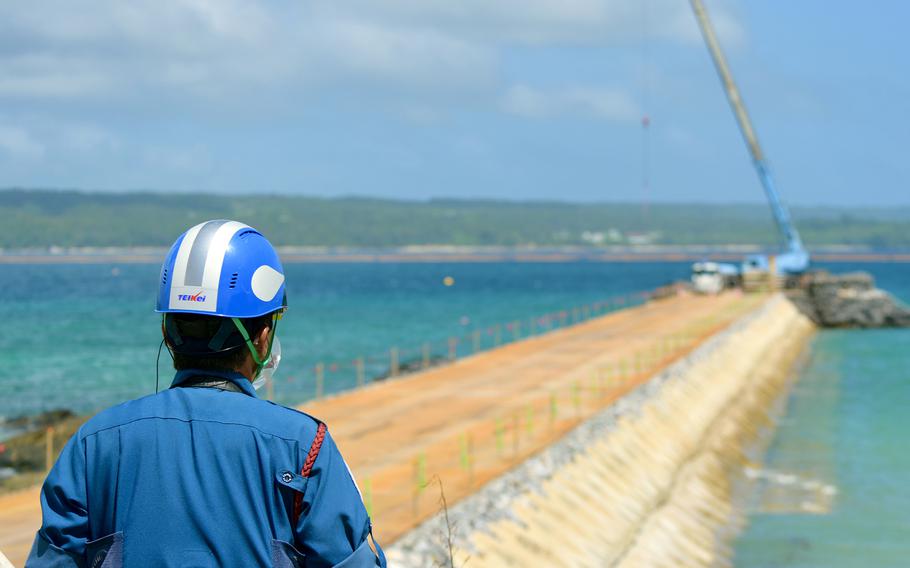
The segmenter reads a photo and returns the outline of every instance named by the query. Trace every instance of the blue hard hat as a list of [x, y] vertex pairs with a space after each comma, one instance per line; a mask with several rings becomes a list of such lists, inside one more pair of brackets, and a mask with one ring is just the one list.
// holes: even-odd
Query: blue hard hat
[[287, 307], [284, 271], [276, 251], [265, 237], [255, 229], [239, 222], [227, 220], [211, 220], [189, 228], [172, 246], [162, 267], [156, 311], [160, 313], [188, 313], [235, 318], [249, 318], [268, 314]]

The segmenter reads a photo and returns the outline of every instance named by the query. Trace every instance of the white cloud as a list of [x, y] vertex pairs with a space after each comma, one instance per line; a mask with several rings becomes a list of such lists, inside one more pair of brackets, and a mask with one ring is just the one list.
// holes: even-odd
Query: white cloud
[[209, 148], [201, 144], [195, 144], [190, 146], [180, 147], [152, 147], [145, 151], [144, 156], [147, 163], [155, 168], [161, 168], [182, 174], [193, 173], [202, 173], [209, 172], [213, 166], [213, 157]]
[[309, 26], [307, 39], [301, 49], [312, 71], [323, 74], [322, 80], [329, 82], [342, 78], [351, 80], [386, 81], [401, 86], [430, 88], [434, 90], [456, 87], [472, 88], [475, 84], [489, 81], [493, 73], [495, 55], [488, 47], [428, 28], [392, 27], [352, 19], [331, 20], [320, 26]]
[[60, 125], [55, 136], [64, 148], [82, 153], [101, 151], [115, 151], [121, 149], [121, 144], [118, 138], [108, 131], [95, 125], [78, 123]]
[[[495, 88], [503, 48], [520, 46], [585, 45], [637, 45], [643, 37], [646, 5], [649, 37], [701, 43], [687, 2], [679, 0], [555, 0], [364, 0], [261, 3], [250, 0], [99, 0], [92, 2], [68, 0], [40, 0], [26, 3], [0, 2], [0, 97], [62, 97], [125, 100], [156, 98], [158, 89], [177, 99], [185, 96], [244, 102], [253, 94], [266, 91], [303, 92], [328, 85], [383, 86], [395, 92], [438, 93]], [[743, 33], [723, 5], [711, 7], [724, 42], [736, 43]]]
[[[462, 0], [456, 3], [449, 0], [349, 0], [345, 2], [316, 2], [318, 13], [330, 17], [356, 17], [386, 24], [431, 27], [477, 41], [500, 43], [613, 45], [640, 41], [644, 33], [653, 38], [688, 42], [700, 40], [694, 18], [686, 0]], [[735, 42], [743, 38], [743, 30], [737, 25], [726, 4], [711, 5], [711, 12], [723, 42]]]
[[14, 159], [39, 159], [43, 157], [45, 153], [45, 146], [33, 137], [31, 133], [21, 127], [9, 126], [0, 124], [0, 156], [5, 154]]
[[582, 116], [614, 121], [634, 121], [641, 117], [641, 109], [628, 93], [620, 89], [608, 88], [575, 87], [545, 91], [524, 85], [515, 85], [508, 90], [502, 100], [502, 108], [508, 113], [531, 118], [545, 118], [564, 115]]
[[108, 130], [87, 122], [56, 119], [52, 120], [36, 115], [19, 116], [3, 115], [0, 119], [0, 155], [19, 159], [46, 160], [54, 159], [64, 154], [71, 154], [84, 157], [90, 154], [96, 157], [108, 155], [121, 149], [122, 145], [119, 139]]

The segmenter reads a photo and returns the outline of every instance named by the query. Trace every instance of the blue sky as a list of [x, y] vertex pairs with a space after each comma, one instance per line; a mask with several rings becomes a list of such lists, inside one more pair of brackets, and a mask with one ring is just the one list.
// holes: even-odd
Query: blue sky
[[[362, 195], [399, 198], [470, 197], [588, 201], [642, 200], [643, 114], [650, 116], [650, 201], [761, 202], [761, 191], [686, 0], [335, 0], [255, 2], [244, 0], [35, 1], [0, 4], [0, 186], [94, 189]], [[881, 1], [869, 6], [820, 0], [706, 0], [785, 200], [794, 205], [910, 205], [908, 143], [910, 128], [910, 77], [907, 71], [909, 2]]]

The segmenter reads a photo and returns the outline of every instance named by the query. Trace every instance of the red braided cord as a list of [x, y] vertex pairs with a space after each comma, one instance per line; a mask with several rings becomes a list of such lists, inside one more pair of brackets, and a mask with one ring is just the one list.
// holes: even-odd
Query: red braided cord
[[[326, 428], [325, 424], [320, 422], [318, 426], [317, 431], [300, 474], [305, 478], [309, 477], [325, 438], [326, 432]], [[295, 497], [294, 510], [295, 516], [294, 525], [296, 525], [302, 512], [302, 501], [303, 493], [297, 492]]]
[[301, 476], [305, 478], [309, 477], [322, 445], [326, 434], [326, 427], [324, 423], [319, 423], [318, 429], [312, 444], [309, 450], [307, 458], [301, 472]]

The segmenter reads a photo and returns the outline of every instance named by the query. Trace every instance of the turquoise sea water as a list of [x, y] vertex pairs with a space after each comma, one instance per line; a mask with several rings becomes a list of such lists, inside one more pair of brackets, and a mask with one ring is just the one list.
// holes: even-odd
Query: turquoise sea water
[[[338, 264], [290, 264], [287, 269], [290, 309], [278, 328], [284, 354], [275, 385], [275, 399], [285, 403], [301, 402], [314, 395], [315, 363], [325, 363], [325, 392], [339, 390], [356, 384], [355, 358], [364, 357], [366, 378], [388, 371], [390, 346], [398, 346], [401, 361], [420, 359], [424, 342], [429, 342], [433, 356], [448, 354], [450, 337], [459, 337], [458, 355], [473, 351], [473, 331], [480, 331], [481, 348], [490, 348], [498, 336], [504, 341], [514, 336], [506, 326], [497, 331], [494, 326], [521, 319], [521, 334], [527, 334], [533, 324], [538, 332], [558, 324], [559, 319], [540, 316], [637, 291], [650, 289], [687, 276], [689, 263], [556, 263]], [[0, 417], [15, 417], [60, 407], [87, 413], [155, 390], [155, 358], [160, 342], [160, 318], [153, 312], [159, 267], [150, 265], [0, 265], [0, 317], [4, 330], [0, 338]], [[160, 384], [167, 387], [173, 374], [166, 351], [160, 357]], [[442, 285], [446, 275], [454, 278], [454, 286]]]
[[[833, 330], [820, 332], [811, 345], [810, 355], [789, 399], [787, 409], [769, 449], [764, 468], [778, 474], [786, 483], [776, 488], [778, 499], [756, 501], [747, 527], [735, 545], [735, 565], [745, 567], [867, 567], [910, 566], [910, 410], [910, 330]], [[879, 283], [906, 301], [910, 300], [910, 265], [869, 266], [879, 277]], [[815, 482], [834, 487], [837, 492], [829, 504], [816, 513], [807, 512], [819, 504], [812, 493], [793, 491], [794, 484]]]

